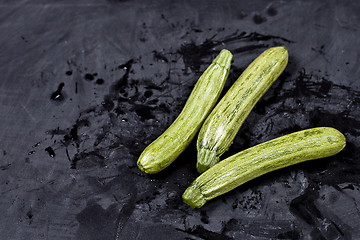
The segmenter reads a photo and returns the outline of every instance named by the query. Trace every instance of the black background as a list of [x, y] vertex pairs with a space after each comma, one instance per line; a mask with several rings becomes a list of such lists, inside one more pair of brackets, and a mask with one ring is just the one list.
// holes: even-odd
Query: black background
[[[358, 1], [177, 1], [69, 1], [0, 1], [0, 117], [1, 121], [0, 164], [0, 239], [284, 239], [360, 239], [360, 204], [359, 138], [360, 130], [360, 40], [360, 5]], [[196, 152], [194, 143], [166, 170], [154, 176], [145, 175], [136, 166], [137, 159], [143, 149], [169, 126], [181, 110], [197, 79], [222, 48], [230, 49], [234, 55], [232, 67], [224, 91], [225, 92], [254, 58], [268, 47], [285, 45], [289, 52], [289, 62], [285, 71], [258, 103], [245, 122], [225, 157], [246, 148], [285, 134], [315, 126], [333, 126], [347, 137], [347, 146], [341, 153], [329, 158], [300, 164], [265, 175], [207, 203], [203, 208], [193, 210], [182, 202], [181, 195], [197, 175], [195, 168]]]

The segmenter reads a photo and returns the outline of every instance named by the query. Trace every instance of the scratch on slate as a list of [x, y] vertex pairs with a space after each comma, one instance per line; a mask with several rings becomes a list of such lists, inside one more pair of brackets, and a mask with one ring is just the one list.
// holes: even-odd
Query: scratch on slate
[[132, 214], [135, 208], [136, 199], [137, 195], [136, 189], [133, 189], [131, 193], [131, 197], [130, 198], [123, 206], [118, 215], [117, 220], [117, 226], [115, 240], [119, 240], [121, 236], [121, 233], [128, 220]]
[[36, 120], [33, 116], [23, 104], [21, 104], [21, 106], [30, 118], [33, 122], [36, 122]]

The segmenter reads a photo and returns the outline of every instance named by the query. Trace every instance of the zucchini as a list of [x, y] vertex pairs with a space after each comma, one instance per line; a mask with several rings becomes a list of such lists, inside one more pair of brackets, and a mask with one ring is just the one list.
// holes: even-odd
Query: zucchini
[[346, 145], [346, 140], [343, 134], [334, 128], [326, 127], [320, 127], [305, 130], [289, 134], [263, 143], [247, 149], [229, 157], [218, 163], [198, 177], [186, 190], [183, 195], [184, 202], [194, 208], [203, 206], [207, 201], [227, 192], [250, 180], [272, 171], [305, 161], [327, 157], [335, 154], [341, 151]]
[[138, 167], [145, 173], [154, 174], [164, 169], [172, 163], [185, 149], [190, 143], [200, 128], [203, 122], [215, 105], [223, 88], [228, 75], [232, 59], [232, 55], [230, 51], [223, 49], [201, 76], [195, 85], [184, 107], [179, 115], [166, 131], [148, 146], [144, 150], [141, 154], [137, 162]]
[[221, 155], [228, 150], [241, 126], [246, 118], [257, 102], [261, 97], [269, 88], [284, 70], [288, 61], [288, 53], [285, 47], [281, 46], [271, 48], [265, 51], [250, 64], [228, 91], [208, 116], [200, 130], [197, 142], [197, 169], [200, 174], [218, 162]]

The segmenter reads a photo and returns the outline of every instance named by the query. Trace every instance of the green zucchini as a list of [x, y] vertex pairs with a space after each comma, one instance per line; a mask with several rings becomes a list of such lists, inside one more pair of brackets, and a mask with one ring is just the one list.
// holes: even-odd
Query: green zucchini
[[205, 121], [199, 132], [197, 143], [197, 169], [200, 174], [218, 162], [221, 155], [228, 150], [241, 126], [246, 118], [257, 102], [261, 97], [269, 88], [284, 70], [288, 61], [288, 53], [286, 48], [284, 46], [271, 48], [265, 51], [253, 61], [241, 75], [215, 107]]
[[229, 73], [229, 69], [232, 61], [232, 55], [230, 51], [223, 49], [201, 76], [195, 85], [184, 107], [179, 115], [166, 131], [148, 146], [145, 149], [140, 156], [137, 162], [138, 167], [145, 173], [154, 174], [164, 169], [168, 166], [182, 153], [192, 140], [200, 128], [203, 122], [215, 105], [215, 104], [219, 97]]
[[334, 128], [326, 127], [320, 127], [305, 130], [289, 134], [263, 143], [247, 149], [227, 158], [218, 163], [198, 177], [186, 190], [183, 195], [184, 202], [194, 208], [203, 206], [207, 201], [227, 192], [252, 179], [272, 171], [305, 161], [327, 157], [335, 154], [341, 151], [346, 145], [346, 140], [343, 134]]

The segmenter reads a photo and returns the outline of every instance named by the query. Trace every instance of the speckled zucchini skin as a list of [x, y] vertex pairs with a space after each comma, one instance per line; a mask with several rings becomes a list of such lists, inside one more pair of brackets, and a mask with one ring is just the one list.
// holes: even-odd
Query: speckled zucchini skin
[[194, 208], [203, 206], [207, 201], [227, 192], [252, 179], [272, 171], [305, 161], [327, 157], [335, 154], [341, 151], [346, 145], [346, 140], [343, 134], [334, 128], [326, 127], [319, 127], [305, 130], [289, 134], [266, 142], [255, 146], [240, 152], [226, 159], [221, 161], [198, 177], [183, 194], [183, 201]]
[[197, 142], [197, 169], [200, 174], [218, 162], [221, 155], [228, 150], [241, 126], [257, 102], [275, 81], [286, 67], [288, 60], [288, 53], [286, 48], [284, 46], [271, 48], [265, 51], [253, 61], [232, 86], [208, 116], [200, 130]]
[[223, 49], [201, 76], [195, 85], [182, 111], [176, 119], [166, 131], [148, 146], [145, 149], [140, 156], [137, 162], [138, 167], [145, 173], [153, 174], [162, 170], [171, 164], [185, 149], [190, 143], [200, 128], [203, 122], [215, 105], [227, 79], [232, 58], [232, 54], [228, 50]]

